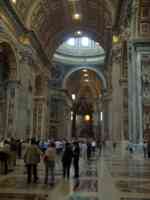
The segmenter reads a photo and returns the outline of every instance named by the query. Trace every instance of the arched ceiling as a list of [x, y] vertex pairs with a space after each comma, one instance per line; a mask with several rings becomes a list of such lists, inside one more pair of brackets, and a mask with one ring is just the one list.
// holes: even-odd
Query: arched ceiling
[[[13, 6], [16, 12], [27, 29], [34, 31], [41, 44], [47, 55], [51, 58], [56, 49], [63, 41], [66, 36], [76, 30], [80, 29], [84, 30], [87, 34], [89, 33], [92, 38], [100, 42], [103, 47], [106, 51], [111, 38], [111, 30], [114, 17], [115, 10], [118, 0], [18, 0]], [[75, 12], [81, 13], [81, 20], [74, 20], [72, 17]]]
[[[88, 72], [84, 72], [83, 70], [79, 70], [75, 72], [68, 77], [66, 84], [66, 88], [70, 94], [76, 94], [77, 97], [87, 97], [92, 99], [95, 98], [99, 97], [102, 91], [102, 83], [98, 76], [97, 76], [96, 72], [89, 70], [86, 71]], [[85, 74], [88, 74], [88, 78], [87, 75], [85, 78]]]

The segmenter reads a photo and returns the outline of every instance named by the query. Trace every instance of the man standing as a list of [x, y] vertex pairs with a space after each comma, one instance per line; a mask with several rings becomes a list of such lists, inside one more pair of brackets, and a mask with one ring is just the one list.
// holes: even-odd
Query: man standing
[[79, 178], [79, 164], [80, 150], [79, 143], [78, 142], [74, 142], [73, 158], [74, 173], [74, 178]]
[[31, 183], [32, 176], [33, 174], [34, 179], [34, 183], [36, 183], [38, 179], [37, 174], [37, 165], [40, 161], [40, 156], [42, 152], [40, 150], [37, 146], [35, 141], [33, 138], [31, 141], [31, 145], [28, 146], [24, 156], [24, 161], [26, 165], [27, 169], [27, 176], [28, 174], [27, 182], [30, 183]]

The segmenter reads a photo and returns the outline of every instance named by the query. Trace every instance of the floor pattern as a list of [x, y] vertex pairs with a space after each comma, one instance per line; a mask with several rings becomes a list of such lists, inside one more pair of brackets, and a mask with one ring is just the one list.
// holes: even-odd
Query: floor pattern
[[0, 193], [0, 200], [46, 200], [47, 198], [47, 196], [45, 195], [29, 194], [23, 193], [19, 194], [18, 192], [18, 194], [14, 193], [6, 193], [8, 194], [4, 193]]
[[118, 196], [120, 200], [150, 200], [150, 160], [146, 159], [143, 158], [145, 157], [141, 154], [137, 155], [137, 154], [131, 156], [128, 152], [125, 152], [123, 157], [119, 151], [114, 154], [110, 153], [112, 152], [107, 152], [107, 156], [105, 153], [104, 160], [105, 162], [117, 192]]
[[130, 155], [127, 151], [123, 155], [118, 148], [118, 151], [113, 152], [109, 151], [104, 151], [102, 155], [99, 159], [95, 157], [89, 161], [85, 161], [81, 159], [80, 164], [80, 178], [77, 180], [73, 179], [73, 168], [71, 171], [71, 176], [70, 180], [64, 180], [62, 177], [62, 170], [60, 161], [57, 163], [55, 173], [55, 183], [54, 187], [49, 184], [45, 185], [44, 182], [44, 166], [42, 162], [38, 167], [38, 173], [39, 179], [37, 184], [33, 183], [27, 184], [26, 170], [22, 161], [17, 161], [17, 165], [15, 171], [6, 176], [0, 176], [0, 200], [150, 200], [150, 160], [146, 159], [141, 155]]
[[[44, 166], [42, 162], [38, 167], [38, 175], [39, 179], [37, 184], [33, 183], [29, 184], [27, 184], [26, 170], [24, 166], [24, 162], [18, 161], [18, 163], [15, 169], [15, 172], [12, 173], [2, 179], [0, 179], [0, 200], [45, 200], [50, 199], [52, 200], [49, 194], [57, 188], [62, 180], [62, 170], [61, 165], [57, 165], [56, 167], [55, 174], [55, 184], [56, 185], [52, 186], [50, 184], [46, 185], [44, 183]], [[71, 189], [65, 200], [99, 200], [97, 196], [98, 189], [97, 170], [97, 161], [93, 159], [92, 161], [83, 161], [82, 159], [82, 164], [83, 166], [80, 171], [80, 179], [77, 181], [72, 178], [71, 179], [68, 184], [72, 185]], [[40, 194], [43, 193], [43, 195]], [[72, 176], [73, 178], [73, 173]]]

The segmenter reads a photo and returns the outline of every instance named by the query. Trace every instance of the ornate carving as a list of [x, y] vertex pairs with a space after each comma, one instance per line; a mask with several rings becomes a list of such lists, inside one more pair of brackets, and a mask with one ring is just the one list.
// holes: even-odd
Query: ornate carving
[[112, 57], [113, 61], [112, 59], [113, 63], [115, 63], [120, 64], [121, 62], [122, 55], [121, 52], [122, 48], [121, 43], [117, 43], [119, 44], [115, 44], [113, 47], [112, 52]]

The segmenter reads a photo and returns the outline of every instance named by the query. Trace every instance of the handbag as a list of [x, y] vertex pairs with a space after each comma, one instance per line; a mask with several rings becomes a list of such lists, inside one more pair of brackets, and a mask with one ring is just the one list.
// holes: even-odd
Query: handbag
[[44, 161], [48, 161], [48, 156], [46, 155], [44, 155], [43, 159]]

